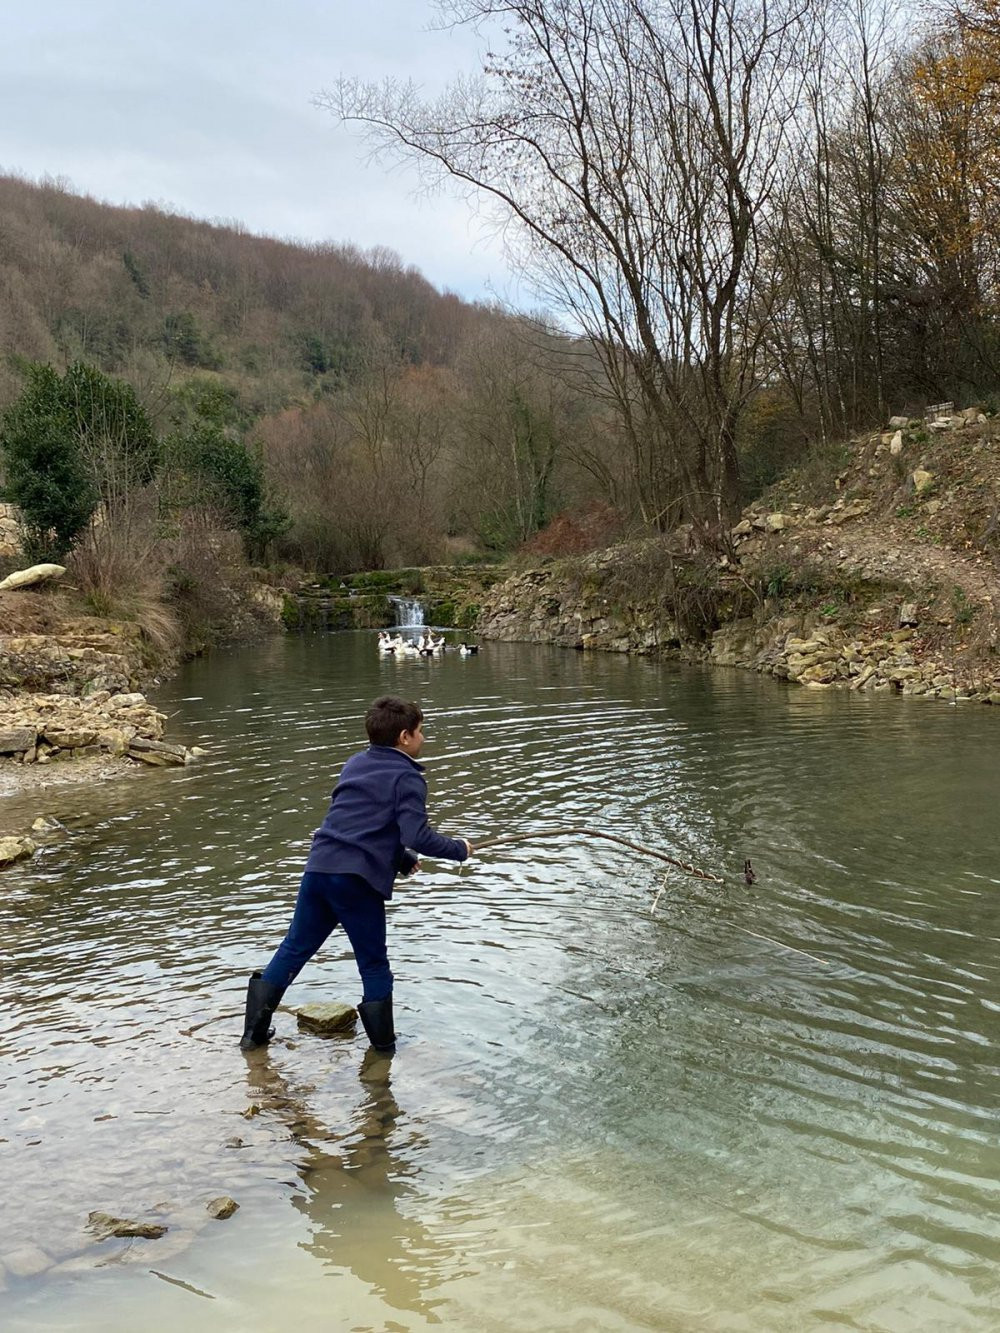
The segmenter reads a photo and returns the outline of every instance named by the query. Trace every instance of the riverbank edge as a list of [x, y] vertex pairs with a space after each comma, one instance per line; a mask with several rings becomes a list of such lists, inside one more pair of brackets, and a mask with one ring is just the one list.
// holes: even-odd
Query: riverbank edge
[[[147, 769], [191, 765], [204, 751], [167, 737], [169, 719], [147, 696], [179, 666], [185, 655], [157, 646], [136, 622], [94, 615], [73, 588], [57, 583], [0, 591], [0, 803], [0, 870], [33, 855], [40, 843], [59, 837], [59, 823], [41, 809], [26, 830], [24, 816], [10, 817], [5, 813], [7, 799], [67, 786], [124, 779]], [[242, 620], [247, 636], [279, 632], [282, 596], [269, 586], [250, 586]], [[51, 809], [51, 802], [43, 797], [39, 804]]]
[[[73, 590], [58, 583], [0, 592], [0, 817], [0, 869], [33, 855], [40, 843], [59, 836], [50, 815], [40, 809], [29, 830], [3, 816], [5, 799], [80, 783], [123, 779], [147, 768], [191, 764], [202, 751], [167, 739], [168, 718], [146, 697], [187, 659], [156, 649], [136, 623], [92, 614]], [[272, 584], [250, 582], [234, 620], [246, 627], [239, 639], [286, 630], [391, 627], [395, 622], [393, 599], [419, 599], [431, 623], [466, 631], [474, 625], [484, 593], [507, 574], [506, 567], [493, 562], [460, 566], [433, 566], [332, 577], [308, 576]]]
[[635, 654], [749, 670], [812, 689], [846, 689], [1000, 705], [1000, 578], [993, 536], [1000, 481], [997, 419], [972, 411], [933, 420], [894, 418], [887, 430], [860, 436], [844, 445], [828, 478], [828, 494], [815, 499], [815, 479], [792, 475], [747, 508], [730, 534], [730, 552], [710, 560], [685, 546], [682, 534], [638, 541], [571, 559], [541, 563], [517, 571], [485, 597], [477, 629], [486, 640], [550, 643], [577, 649]]

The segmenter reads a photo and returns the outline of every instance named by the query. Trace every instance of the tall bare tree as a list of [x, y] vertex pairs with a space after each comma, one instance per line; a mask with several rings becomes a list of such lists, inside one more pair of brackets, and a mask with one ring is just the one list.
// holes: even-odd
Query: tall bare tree
[[460, 80], [437, 102], [423, 102], [412, 84], [339, 82], [320, 101], [340, 117], [364, 125], [375, 150], [414, 156], [436, 176], [453, 178], [496, 202], [511, 225], [508, 235], [542, 292], [588, 337], [604, 363], [638, 459], [670, 482], [648, 516], [657, 521], [690, 516], [707, 534], [722, 532], [739, 504], [739, 420], [756, 382], [762, 327], [748, 312], [760, 310], [764, 255], [759, 242], [800, 86], [794, 47], [805, 0], [444, 0], [438, 6], [451, 21], [500, 26], [503, 51], [490, 55], [481, 78]]

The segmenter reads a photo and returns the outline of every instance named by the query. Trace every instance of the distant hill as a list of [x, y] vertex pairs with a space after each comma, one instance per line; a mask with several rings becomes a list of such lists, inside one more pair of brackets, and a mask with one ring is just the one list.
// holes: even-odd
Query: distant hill
[[105, 204], [50, 183], [37, 184], [9, 175], [0, 178], [0, 410], [17, 394], [20, 381], [11, 363], [16, 357], [62, 364], [81, 358], [107, 371], [148, 382], [169, 371], [210, 370], [238, 383], [260, 413], [321, 394], [347, 376], [360, 343], [376, 339], [391, 356], [411, 365], [449, 366], [470, 323], [503, 316], [439, 291], [391, 252], [321, 244], [310, 246], [250, 234], [239, 228], [172, 215], [152, 206], [128, 208]]
[[301, 245], [144, 207], [115, 207], [51, 184], [0, 175], [0, 413], [20, 395], [28, 362], [51, 363], [59, 372], [78, 360], [132, 384], [159, 437], [198, 428], [207, 421], [253, 451], [290, 525], [270, 556], [309, 568], [340, 570], [435, 562], [453, 551], [505, 551], [532, 537], [560, 509], [604, 498], [616, 503], [620, 471], [618, 441], [585, 391], [569, 387], [554, 362], [570, 344], [527, 319], [438, 290], [391, 252], [330, 245]]

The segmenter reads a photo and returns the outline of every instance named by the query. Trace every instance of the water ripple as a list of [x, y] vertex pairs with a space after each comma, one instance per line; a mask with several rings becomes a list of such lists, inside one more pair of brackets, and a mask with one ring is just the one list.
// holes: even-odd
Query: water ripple
[[[0, 1142], [14, 1167], [19, 1205], [0, 1214], [0, 1266], [12, 1318], [76, 1317], [89, 1299], [73, 1275], [113, 1262], [119, 1275], [105, 1293], [126, 1327], [136, 1275], [156, 1266], [155, 1301], [234, 1296], [230, 1274], [257, 1283], [262, 1328], [269, 1288], [240, 1265], [295, 1266], [302, 1318], [332, 1280], [362, 1323], [378, 1308], [476, 1330], [574, 1326], [636, 1328], [990, 1328], [1000, 1269], [996, 1137], [1000, 979], [994, 907], [995, 719], [909, 701], [790, 690], [750, 677], [511, 645], [488, 645], [478, 658], [387, 665], [364, 634], [293, 638], [191, 664], [166, 693], [180, 737], [210, 746], [202, 765], [117, 788], [57, 794], [70, 839], [7, 875], [0, 910], [5, 1021], [0, 1037]], [[247, 971], [265, 961], [287, 924], [307, 846], [343, 760], [363, 742], [359, 718], [368, 699], [389, 687], [417, 691], [428, 715], [428, 777], [435, 823], [472, 838], [586, 823], [724, 872], [726, 887], [703, 885], [608, 844], [540, 837], [485, 853], [466, 874], [428, 861], [418, 882], [401, 885], [389, 911], [401, 1047], [387, 1075], [364, 1070], [361, 1041], [310, 1038], [282, 1011], [269, 1055], [245, 1061], [234, 1048]], [[336, 933], [287, 998], [357, 1000], [358, 985], [346, 941]], [[97, 1243], [85, 1228], [90, 1210], [167, 1219], [165, 1242]], [[224, 1192], [248, 1201], [239, 1230], [206, 1232], [204, 1202]], [[518, 1273], [518, 1315], [499, 1320], [509, 1270]], [[51, 1265], [35, 1278], [17, 1274], [27, 1244]], [[748, 856], [759, 874], [753, 887], [740, 874]]]

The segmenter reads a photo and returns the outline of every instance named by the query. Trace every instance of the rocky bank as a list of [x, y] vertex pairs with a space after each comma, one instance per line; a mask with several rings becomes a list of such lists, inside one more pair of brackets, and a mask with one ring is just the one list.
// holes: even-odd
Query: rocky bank
[[711, 561], [700, 559], [675, 538], [648, 539], [579, 558], [522, 569], [486, 595], [479, 628], [485, 638], [550, 642], [586, 649], [663, 655], [756, 671], [813, 688], [880, 690], [958, 701], [1000, 704], [1000, 463], [996, 421], [975, 409], [956, 415], [948, 407], [927, 419], [895, 418], [886, 431], [858, 437], [845, 446], [826, 482], [811, 469], [794, 474], [745, 511], [732, 533], [732, 552]]
[[[0, 590], [0, 796], [31, 788], [114, 776], [142, 767], [189, 764], [197, 753], [165, 738], [166, 716], [155, 708], [143, 691], [156, 680], [150, 652], [137, 625], [82, 614], [71, 591], [50, 583]], [[0, 826], [0, 867], [35, 851], [35, 838]]]

